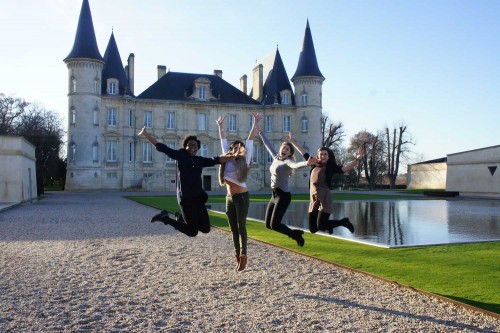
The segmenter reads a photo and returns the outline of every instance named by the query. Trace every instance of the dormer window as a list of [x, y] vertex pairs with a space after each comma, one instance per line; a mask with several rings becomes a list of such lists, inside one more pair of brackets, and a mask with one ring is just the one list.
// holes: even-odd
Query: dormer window
[[200, 87], [199, 88], [199, 94], [198, 98], [201, 99], [206, 99], [206, 87], [202, 86]]
[[108, 79], [108, 88], [107, 90], [108, 94], [113, 95], [119, 94], [118, 93], [118, 80], [114, 79]]
[[194, 82], [193, 92], [189, 98], [197, 100], [209, 100], [213, 98], [213, 97], [210, 90], [210, 86], [211, 82], [209, 79], [202, 77], [195, 79]]
[[287, 105], [291, 104], [291, 95], [289, 91], [286, 90], [281, 92], [281, 101], [283, 105]]

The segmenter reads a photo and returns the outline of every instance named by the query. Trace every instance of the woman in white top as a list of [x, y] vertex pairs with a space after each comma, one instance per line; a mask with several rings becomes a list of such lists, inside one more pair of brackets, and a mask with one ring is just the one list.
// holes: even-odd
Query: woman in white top
[[247, 265], [247, 240], [246, 221], [249, 205], [249, 193], [245, 182], [247, 178], [249, 166], [251, 162], [253, 153], [253, 140], [258, 131], [258, 123], [262, 118], [262, 114], [252, 114], [253, 118], [253, 125], [251, 130], [245, 143], [239, 140], [234, 141], [229, 146], [223, 130], [224, 117], [220, 116], [217, 121], [223, 154], [233, 156], [234, 159], [220, 166], [219, 179], [221, 185], [225, 185], [227, 190], [226, 203], [226, 213], [232, 234], [233, 241], [237, 263], [237, 271], [243, 271]]

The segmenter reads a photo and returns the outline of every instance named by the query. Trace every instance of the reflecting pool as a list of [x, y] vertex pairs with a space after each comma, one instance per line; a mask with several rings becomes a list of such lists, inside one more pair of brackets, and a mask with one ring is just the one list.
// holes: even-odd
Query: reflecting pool
[[[377, 201], [350, 201], [334, 202], [334, 212], [330, 218], [339, 219], [348, 216], [356, 229], [353, 235], [344, 227], [335, 228], [332, 236], [364, 243], [386, 247], [395, 247], [474, 242], [493, 241], [500, 241], [500, 200], [401, 200], [395, 201], [379, 200]], [[292, 202], [285, 215], [283, 223], [291, 227], [300, 228], [308, 231], [308, 202]], [[251, 203], [248, 216], [263, 222], [267, 203]], [[210, 204], [212, 209], [221, 212], [225, 212], [225, 204]]]

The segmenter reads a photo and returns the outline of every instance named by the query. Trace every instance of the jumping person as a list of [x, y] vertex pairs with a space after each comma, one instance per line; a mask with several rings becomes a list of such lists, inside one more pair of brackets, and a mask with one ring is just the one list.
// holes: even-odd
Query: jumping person
[[[265, 217], [266, 227], [273, 230], [284, 234], [296, 241], [299, 246], [304, 246], [303, 230], [290, 228], [286, 225], [281, 223], [284, 215], [291, 201], [291, 193], [289, 189], [288, 182], [289, 177], [293, 175], [296, 169], [308, 166], [316, 162], [314, 158], [310, 158], [308, 154], [297, 144], [293, 138], [292, 134], [290, 131], [288, 140], [282, 143], [278, 153], [273, 147], [263, 132], [259, 132], [266, 148], [273, 158], [273, 162], [270, 166], [272, 195], [266, 209]], [[296, 162], [294, 156], [295, 149], [305, 157], [307, 155], [306, 161]]]
[[252, 114], [253, 118], [253, 123], [252, 128], [245, 143], [239, 140], [234, 141], [229, 146], [225, 136], [223, 126], [225, 117], [219, 116], [216, 122], [218, 127], [223, 155], [235, 158], [221, 165], [219, 172], [219, 181], [221, 185], [225, 185], [227, 190], [226, 203], [226, 214], [231, 231], [237, 264], [237, 271], [243, 271], [247, 265], [247, 237], [246, 222], [249, 206], [249, 194], [246, 182], [249, 166], [252, 160], [253, 150], [253, 141], [257, 132], [258, 127], [258, 123], [262, 118], [262, 114]]
[[328, 231], [329, 234], [332, 234], [335, 227], [344, 226], [353, 233], [355, 228], [347, 217], [340, 220], [329, 220], [329, 217], [332, 212], [333, 207], [332, 200], [332, 196], [330, 191], [333, 174], [338, 173], [346, 173], [358, 166], [359, 162], [363, 156], [363, 151], [361, 147], [358, 151], [357, 158], [344, 167], [337, 164], [332, 150], [326, 147], [320, 147], [317, 152], [317, 162], [312, 168], [310, 178], [310, 203], [308, 211], [309, 213], [309, 229], [312, 234], [318, 231]]
[[167, 211], [164, 210], [152, 217], [151, 222], [160, 221], [167, 225], [169, 224], [179, 231], [190, 237], [195, 237], [199, 232], [206, 233], [210, 232], [210, 223], [208, 213], [205, 204], [208, 198], [207, 194], [203, 189], [201, 176], [203, 167], [209, 167], [229, 161], [233, 157], [227, 156], [216, 156], [212, 158], [201, 157], [196, 155], [200, 147], [201, 143], [196, 136], [191, 135], [186, 137], [183, 142], [183, 148], [177, 150], [170, 148], [166, 145], [157, 141], [144, 127], [137, 135], [144, 136], [159, 151], [165, 154], [176, 161], [176, 190], [178, 203], [180, 207], [181, 213], [172, 218]]

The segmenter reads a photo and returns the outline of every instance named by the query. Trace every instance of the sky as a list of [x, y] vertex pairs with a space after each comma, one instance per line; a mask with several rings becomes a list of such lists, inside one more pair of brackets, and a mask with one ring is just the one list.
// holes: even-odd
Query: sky
[[[203, 1], [199, 0], [109, 0], [103, 1], [89, 0], [99, 51], [103, 55], [113, 31], [124, 66], [130, 53], [135, 54], [135, 95], [140, 94], [157, 80], [157, 65], [164, 65], [173, 72], [212, 74], [214, 69], [223, 70], [223, 79], [239, 89], [239, 78], [246, 74], [251, 82], [252, 70], [256, 62], [279, 50], [289, 78], [296, 72], [307, 20], [309, 21], [320, 70], [326, 79], [323, 84], [323, 111], [332, 121], [344, 123], [346, 146], [353, 135], [364, 130], [374, 133], [404, 124], [414, 143], [410, 163], [441, 158], [449, 154], [500, 145], [500, 0], [308, 0]], [[82, 0], [0, 0], [0, 93], [28, 100], [60, 114], [66, 125], [67, 109], [68, 70], [63, 60], [72, 49]]]

